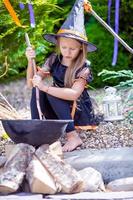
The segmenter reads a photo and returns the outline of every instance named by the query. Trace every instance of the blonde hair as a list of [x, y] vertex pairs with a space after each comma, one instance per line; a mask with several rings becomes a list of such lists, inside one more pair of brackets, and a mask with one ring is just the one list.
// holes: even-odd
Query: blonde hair
[[[65, 74], [64, 83], [65, 87], [70, 87], [68, 88], [72, 87], [73, 83], [74, 83], [77, 71], [83, 66], [86, 60], [87, 52], [87, 45], [83, 43], [81, 43], [81, 49], [78, 55], [74, 61], [73, 61], [72, 65], [68, 67]], [[60, 53], [59, 50], [59, 40], [58, 42], [57, 51], [58, 55]]]

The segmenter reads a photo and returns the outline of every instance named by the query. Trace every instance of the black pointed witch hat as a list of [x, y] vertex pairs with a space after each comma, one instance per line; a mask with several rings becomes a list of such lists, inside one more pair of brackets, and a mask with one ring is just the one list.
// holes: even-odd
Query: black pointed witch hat
[[88, 52], [92, 52], [96, 50], [97, 49], [96, 46], [90, 43], [87, 38], [85, 29], [84, 24], [84, 0], [76, 0], [76, 1], [69, 15], [66, 20], [61, 27], [57, 33], [58, 34], [51, 34], [53, 33], [48, 34], [44, 34], [44, 38], [49, 42], [51, 42], [55, 44], [57, 43], [57, 37], [65, 37], [75, 39], [86, 44], [87, 44], [87, 48]]

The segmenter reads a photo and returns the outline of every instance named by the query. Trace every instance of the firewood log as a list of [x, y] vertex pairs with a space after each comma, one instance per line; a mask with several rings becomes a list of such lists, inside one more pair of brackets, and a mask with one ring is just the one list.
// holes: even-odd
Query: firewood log
[[41, 145], [43, 146], [43, 150], [46, 150], [44, 151], [49, 150], [51, 154], [59, 156], [61, 158], [63, 158], [63, 153], [61, 143], [60, 141], [57, 141], [51, 144], [52, 145], [46, 144]]
[[5, 154], [7, 159], [8, 159], [13, 149], [16, 145], [17, 144], [6, 144], [5, 147]]
[[18, 144], [14, 147], [12, 152], [6, 162], [3, 169], [3, 173], [0, 176], [0, 192], [6, 194], [11, 193], [17, 191], [17, 190], [22, 182], [27, 168], [29, 163], [32, 158], [32, 156], [35, 150], [33, 146], [26, 144], [21, 144], [23, 143], [19, 144]]
[[61, 191], [65, 193], [72, 193], [81, 192], [82, 184], [83, 186], [83, 181], [80, 176], [78, 172], [68, 164], [61, 159], [57, 156], [52, 154], [47, 150], [47, 151], [43, 149], [43, 146], [42, 146], [38, 148], [35, 153], [36, 157], [39, 159], [42, 164], [54, 178], [55, 181], [61, 185], [62, 189]]
[[52, 153], [50, 154], [54, 154], [58, 156], [63, 159], [63, 153], [61, 143], [60, 141], [57, 141], [53, 143], [54, 144], [49, 145], [49, 151]]
[[55, 182], [53, 178], [45, 168], [35, 156], [33, 156], [33, 158], [28, 167], [26, 171], [27, 171], [26, 175], [26, 179], [28, 180], [31, 192], [36, 193], [51, 194], [55, 194], [57, 192], [58, 188], [56, 186]]
[[3, 167], [0, 167], [0, 176], [3, 172]]
[[4, 166], [7, 160], [8, 159], [4, 156], [0, 156], [0, 168]]

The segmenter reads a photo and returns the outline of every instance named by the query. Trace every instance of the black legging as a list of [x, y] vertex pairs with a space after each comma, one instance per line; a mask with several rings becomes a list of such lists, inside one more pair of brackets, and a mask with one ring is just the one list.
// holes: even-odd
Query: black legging
[[[63, 100], [45, 93], [45, 92], [40, 91], [40, 105], [42, 113], [43, 113], [46, 118], [47, 119], [51, 119], [70, 120], [72, 119], [71, 115], [71, 111], [72, 101]], [[32, 119], [39, 119], [39, 116], [36, 103], [36, 92], [34, 87], [32, 90], [31, 103], [30, 101], [31, 115]], [[69, 132], [75, 130], [74, 123], [75, 122], [69, 122], [67, 128], [66, 127], [66, 132]]]

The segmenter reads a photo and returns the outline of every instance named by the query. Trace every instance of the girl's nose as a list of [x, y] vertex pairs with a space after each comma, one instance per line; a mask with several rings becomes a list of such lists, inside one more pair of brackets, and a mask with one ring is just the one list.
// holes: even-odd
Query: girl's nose
[[70, 49], [67, 49], [66, 54], [66, 56], [70, 56], [71, 52]]

